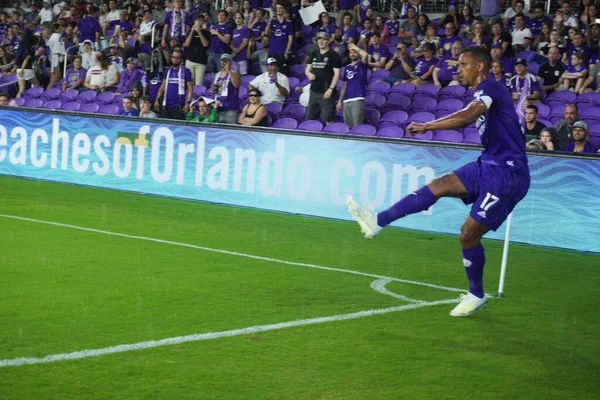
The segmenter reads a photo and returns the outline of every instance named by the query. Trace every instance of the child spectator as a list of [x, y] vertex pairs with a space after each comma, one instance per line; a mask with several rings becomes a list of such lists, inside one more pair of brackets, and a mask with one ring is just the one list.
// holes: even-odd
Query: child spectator
[[120, 110], [119, 115], [124, 116], [131, 116], [136, 117], [140, 114], [139, 113], [137, 109], [133, 107], [134, 102], [132, 98], [129, 96], [125, 96], [122, 101], [123, 109]]
[[140, 98], [139, 105], [139, 118], [157, 118], [157, 116], [155, 112], [151, 110], [151, 101], [149, 96], [143, 96]]

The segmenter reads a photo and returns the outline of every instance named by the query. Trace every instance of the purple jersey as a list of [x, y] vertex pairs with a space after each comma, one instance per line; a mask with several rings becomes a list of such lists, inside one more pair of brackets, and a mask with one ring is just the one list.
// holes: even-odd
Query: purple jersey
[[264, 22], [258, 22], [255, 24], [253, 26], [251, 30], [252, 32], [252, 37], [255, 38], [259, 37], [265, 30], [266, 26], [266, 22], [262, 21]]
[[116, 90], [117, 93], [126, 93], [130, 92], [132, 87], [135, 82], [141, 80], [141, 78], [144, 73], [141, 69], [137, 68], [130, 70], [126, 68], [121, 72], [119, 83]]
[[77, 81], [81, 80], [85, 80], [87, 74], [87, 70], [84, 68], [80, 68], [78, 71], [72, 68], [67, 70], [65, 77], [66, 83], [67, 81], [67, 87], [69, 87], [77, 83]]
[[530, 73], [527, 73], [523, 79], [517, 75], [510, 78], [510, 90], [512, 93], [516, 92], [521, 93], [527, 79], [528, 83], [529, 81], [528, 88], [528, 95], [532, 94], [535, 91], [540, 91], [539, 84], [537, 77]]
[[440, 37], [439, 46], [439, 48], [443, 50], [443, 55], [449, 55], [451, 54], [451, 50], [452, 44], [456, 41], [461, 41], [460, 37], [456, 35], [450, 38], [446, 36]]
[[385, 46], [381, 44], [380, 44], [378, 48], [376, 48], [372, 45], [368, 45], [368, 53], [372, 62], [376, 62], [379, 63], [384, 58], [386, 58], [386, 60], [389, 60], [390, 54], [389, 49]]
[[586, 43], [581, 48], [577, 49], [571, 42], [567, 46], [567, 62], [570, 66], [571, 64], [571, 60], [573, 53], [580, 52], [582, 52], [584, 56], [583, 59], [583, 63], [584, 65], [588, 65], [590, 58], [590, 50]]
[[525, 139], [525, 135], [514, 106], [510, 93], [502, 88], [502, 84], [497, 82], [492, 76], [489, 76], [477, 86], [474, 95], [474, 101], [482, 101], [488, 110], [478, 119], [476, 123], [484, 149], [481, 158], [482, 162], [509, 168], [515, 172], [528, 173]]
[[113, 28], [119, 27], [121, 31], [122, 32], [126, 32], [130, 33], [133, 31], [133, 27], [130, 21], [126, 20], [125, 21], [118, 20], [109, 22], [109, 26]]
[[374, 0], [357, 0], [357, 2], [359, 6], [359, 10], [362, 21], [366, 18], [366, 12], [368, 8], [373, 8], [373, 6]]
[[77, 26], [79, 30], [79, 43], [83, 43], [84, 40], [90, 40], [95, 43], [96, 39], [96, 33], [101, 33], [101, 26], [95, 18], [89, 16], [80, 20]]
[[435, 67], [440, 69], [438, 76], [438, 80], [446, 82], [452, 81], [453, 77], [457, 72], [458, 68], [458, 58], [450, 56], [445, 56], [440, 59]]
[[572, 73], [579, 73], [587, 69], [585, 65], [582, 62], [582, 64], [578, 66], [570, 65], [567, 68], [567, 72]]
[[349, 10], [353, 9], [356, 4], [356, 0], [339, 0], [339, 6], [338, 6], [340, 10]]
[[215, 84], [217, 88], [216, 98], [221, 104], [220, 111], [234, 111], [240, 109], [240, 103], [238, 95], [239, 91], [233, 84], [229, 76], [225, 75], [226, 76], [220, 76], [216, 79]]
[[[216, 53], [229, 53], [230, 49], [228, 44], [224, 43], [216, 34], [211, 34], [209, 46], [209, 52]], [[216, 30], [222, 35], [232, 35], [232, 27], [228, 24], [215, 24], [210, 27], [210, 30]]]
[[292, 22], [284, 19], [281, 23], [276, 17], [270, 23], [270, 37], [269, 52], [270, 54], [279, 55], [285, 54], [287, 47], [289, 38], [293, 36], [293, 27]]
[[353, 26], [351, 26], [347, 28], [343, 26], [341, 27], [343, 34], [342, 38], [344, 42], [348, 42], [350, 38], [354, 39], [354, 43], [357, 43], [359, 39], [360, 35], [357, 29]]
[[330, 44], [330, 48], [338, 54], [341, 60], [345, 57], [347, 50], [346, 44], [344, 43], [339, 44], [334, 42], [331, 46]]
[[[251, 33], [250, 29], [247, 26], [243, 25], [241, 29], [234, 29], [232, 35], [232, 45], [237, 48], [241, 45], [244, 39], [250, 39]], [[235, 61], [247, 61], [247, 52], [245, 48], [237, 54], [234, 58]]]
[[[186, 100], [187, 82], [193, 82], [192, 74], [190, 70], [182, 65], [178, 68], [170, 67], [164, 71], [165, 88], [166, 104], [168, 106], [182, 106]], [[181, 93], [181, 89], [183, 89], [183, 93]]]
[[343, 82], [346, 82], [346, 88], [345, 95], [343, 100], [360, 99], [365, 97], [365, 90], [367, 83], [367, 66], [360, 60], [353, 64], [349, 64], [344, 67], [341, 75]]
[[553, 26], [553, 20], [547, 16], [546, 16], [541, 20], [534, 18], [530, 19], [526, 25], [530, 30], [534, 36], [538, 36], [541, 34], [541, 30], [542, 24], [547, 23], [548, 23]]
[[[588, 142], [587, 141], [581, 152], [582, 153], [595, 153], [598, 151], [597, 150], [593, 145]], [[573, 142], [568, 143], [562, 150], [562, 151], [569, 152], [574, 152], [575, 144], [574, 140]]]
[[[432, 59], [427, 60], [423, 57], [420, 57], [416, 59], [416, 65], [414, 71], [416, 75], [420, 77], [427, 73], [431, 67], [431, 66], [435, 66], [438, 62], [439, 60], [435, 57], [430, 58]], [[431, 75], [428, 79], [428, 80], [432, 80], [433, 78]]]
[[174, 38], [181, 40], [185, 40], [186, 36], [186, 28], [190, 23], [188, 14], [184, 11], [177, 11], [173, 10], [166, 13], [164, 24], [168, 26], [167, 39]]
[[387, 26], [390, 36], [396, 36], [399, 31], [400, 24], [400, 20], [393, 21], [391, 20], [387, 20], [385, 23], [386, 27]]

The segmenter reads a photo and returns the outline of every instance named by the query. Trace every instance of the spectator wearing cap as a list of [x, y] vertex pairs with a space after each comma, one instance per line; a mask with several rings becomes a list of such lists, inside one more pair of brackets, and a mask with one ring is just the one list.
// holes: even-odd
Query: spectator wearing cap
[[541, 133], [546, 127], [546, 126], [537, 120], [538, 116], [538, 107], [534, 105], [527, 105], [525, 108], [525, 122], [523, 126], [526, 137], [526, 140], [538, 139]]
[[101, 49], [101, 45], [100, 41], [102, 28], [98, 21], [98, 13], [99, 11], [97, 7], [91, 6], [88, 15], [80, 20], [75, 29], [75, 33], [78, 34], [80, 44], [86, 41], [89, 41], [97, 44], [97, 49]]
[[134, 83], [141, 80], [144, 73], [138, 66], [137, 59], [131, 57], [126, 60], [126, 67], [121, 74], [120, 77], [119, 83], [116, 90], [116, 94], [127, 93], [131, 92]]
[[390, 60], [386, 64], [385, 68], [390, 72], [387, 78], [382, 80], [393, 85], [405, 82], [409, 82], [411, 79], [411, 74], [416, 64], [413, 58], [409, 56], [407, 51], [408, 47], [406, 43], [399, 41], [396, 46], [396, 51]]
[[210, 92], [214, 94], [215, 98], [218, 102], [219, 108], [220, 121], [224, 123], [235, 124], [237, 114], [240, 108], [238, 93], [241, 82], [239, 75], [231, 69], [232, 63], [232, 55], [224, 53], [221, 57], [220, 63], [221, 69], [215, 76], [214, 81], [210, 88]]
[[63, 80], [62, 85], [62, 90], [73, 89], [78, 90], [83, 87], [87, 73], [87, 69], [82, 67], [82, 57], [78, 56], [74, 58], [72, 67], [68, 69]]
[[528, 80], [528, 90], [526, 99], [530, 105], [533, 102], [539, 102], [540, 96], [539, 82], [537, 80], [536, 76], [528, 72], [526, 59], [521, 58], [515, 59], [515, 70], [516, 74], [509, 80], [511, 94], [512, 94], [513, 101], [518, 102], [525, 86], [525, 81]]
[[230, 25], [226, 23], [227, 13], [225, 10], [219, 10], [217, 18], [218, 23], [211, 25], [209, 31], [211, 35], [209, 47], [209, 52], [207, 64], [207, 71], [216, 73], [221, 70], [220, 65], [222, 55], [230, 52], [229, 45], [231, 41], [232, 31], [233, 31]]
[[47, 22], [52, 22], [54, 17], [54, 15], [52, 11], [52, 6], [51, 1], [47, 0], [44, 0], [42, 9], [40, 11], [40, 24], [43, 24]]
[[278, 61], [279, 69], [286, 75], [289, 73], [287, 59], [292, 49], [294, 31], [292, 22], [284, 18], [285, 7], [281, 4], [277, 4], [276, 9], [276, 13], [267, 24], [265, 33], [269, 38], [269, 42], [270, 46], [269, 51], [269, 56], [274, 58]]
[[208, 98], [203, 96], [198, 99], [198, 115], [194, 116], [194, 112], [189, 111], [185, 119], [192, 122], [206, 122], [204, 123], [216, 122], [216, 123], [220, 122], [219, 114], [217, 108], [218, 103], [213, 99]]
[[111, 63], [115, 65], [120, 74], [123, 70], [123, 58], [120, 51], [119, 46], [119, 45], [115, 43], [111, 43], [109, 47], [109, 51], [108, 58]]
[[530, 29], [525, 26], [525, 16], [522, 14], [517, 14], [515, 17], [515, 29], [513, 29], [511, 34], [512, 38], [512, 44], [513, 52], [516, 53], [523, 50], [529, 50], [531, 47], [531, 43], [533, 39], [533, 35]]
[[374, 33], [371, 37], [371, 43], [368, 48], [368, 67], [374, 71], [385, 68], [386, 63], [390, 56], [390, 53], [387, 47], [381, 44], [381, 37], [379, 33]]
[[514, 67], [511, 59], [503, 54], [503, 47], [501, 43], [492, 43], [491, 53], [492, 61], [498, 61], [502, 63], [504, 68], [504, 73], [507, 77], [511, 77], [513, 74]]
[[351, 128], [364, 123], [365, 115], [365, 91], [367, 84], [367, 62], [369, 55], [368, 53], [353, 43], [349, 43], [349, 55], [350, 63], [343, 68], [341, 75], [343, 83], [337, 104], [337, 111], [343, 110], [343, 114], [344, 122]]
[[189, 27], [191, 21], [187, 12], [182, 9], [182, 0], [173, 0], [173, 9], [167, 13], [164, 22], [164, 26], [162, 34], [162, 40], [161, 45], [166, 48], [167, 44], [167, 41], [175, 37], [179, 42], [183, 42], [186, 39]]
[[579, 120], [581, 121], [576, 121], [573, 125], [573, 141], [565, 145], [561, 150], [567, 152], [586, 153], [595, 153], [598, 151], [593, 145], [588, 142], [589, 128], [586, 122]]
[[191, 71], [183, 65], [183, 52], [180, 50], [173, 50], [171, 57], [171, 67], [164, 72], [164, 77], [161, 86], [158, 91], [156, 100], [154, 105], [161, 118], [166, 118], [184, 120], [186, 114], [189, 110], [193, 95], [193, 81]]
[[260, 50], [256, 50], [255, 41], [254, 37], [251, 39], [247, 48], [247, 59], [250, 60], [257, 59], [261, 69], [261, 73], [266, 73], [268, 69], [267, 66], [267, 61], [269, 57], [269, 41], [268, 37], [264, 37], [261, 41], [262, 47]]
[[271, 57], [267, 59], [267, 71], [253, 79], [248, 86], [249, 90], [258, 89], [262, 94], [260, 99], [262, 104], [266, 104], [275, 102], [283, 105], [287, 96], [289, 95], [289, 82], [288, 77], [283, 74], [279, 71], [277, 60]]
[[131, 96], [127, 96], [122, 99], [122, 102], [123, 108], [120, 110], [119, 115], [124, 116], [131, 116], [136, 117], [139, 115], [139, 111], [135, 108], [134, 107], [134, 101], [132, 97]]
[[587, 77], [588, 73], [587, 65], [584, 62], [584, 57], [583, 53], [573, 53], [570, 64], [565, 72], [561, 76], [559, 90], [570, 90], [579, 94]]
[[202, 85], [204, 77], [208, 60], [208, 49], [210, 38], [210, 34], [206, 29], [206, 25], [201, 15], [196, 15], [193, 25], [184, 44], [186, 51], [186, 67], [191, 71], [195, 85]]
[[542, 85], [540, 87], [547, 95], [558, 89], [560, 83], [560, 79], [566, 68], [560, 62], [561, 54], [558, 47], [551, 47], [548, 52], [548, 57], [547, 61], [540, 65], [537, 76]]
[[433, 83], [440, 88], [450, 85], [461, 85], [457, 78], [458, 62], [458, 58], [463, 48], [462, 42], [457, 41], [452, 44], [451, 53], [450, 55], [441, 57], [434, 69], [433, 74]]
[[309, 120], [318, 119], [321, 114], [327, 124], [333, 122], [334, 114], [334, 102], [336, 86], [340, 78], [341, 61], [337, 53], [330, 49], [329, 45], [330, 35], [326, 32], [319, 32], [317, 44], [317, 48], [311, 48], [308, 55], [308, 62], [305, 69], [305, 73], [311, 82], [309, 100], [306, 117]]
[[235, 22], [236, 26], [232, 33], [231, 49], [234, 61], [237, 63], [239, 72], [242, 76], [248, 74], [248, 66], [247, 49], [251, 35], [251, 31], [246, 25], [244, 17], [242, 13], [235, 13]]
[[90, 40], [85, 40], [82, 44], [80, 53], [82, 60], [82, 66], [87, 70], [91, 68], [92, 66], [96, 65], [96, 59], [98, 53], [93, 50], [93, 42]]
[[569, 143], [572, 139], [574, 123], [578, 121], [579, 117], [578, 108], [576, 104], [572, 103], [568, 103], [565, 107], [564, 115], [564, 119], [556, 122], [554, 126], [557, 136], [558, 148], [561, 149]]

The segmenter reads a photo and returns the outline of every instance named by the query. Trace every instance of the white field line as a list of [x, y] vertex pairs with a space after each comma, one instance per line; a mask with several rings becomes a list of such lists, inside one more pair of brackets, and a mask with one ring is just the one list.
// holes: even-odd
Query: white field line
[[330, 267], [306, 263], [297, 262], [278, 259], [219, 249], [179, 242], [149, 237], [140, 236], [102, 230], [74, 225], [10, 215], [0, 213], [0, 217], [55, 226], [80, 230], [90, 232], [153, 242], [191, 248], [206, 251], [259, 260], [288, 265], [311, 268], [339, 272], [380, 279], [388, 279], [391, 281], [396, 281], [411, 284], [429, 287], [437, 289], [455, 292], [463, 292], [466, 290], [422, 282], [390, 277], [351, 270]]
[[370, 284], [371, 288], [376, 291], [383, 294], [405, 301], [413, 303], [424, 303], [424, 301], [410, 298], [406, 296], [396, 293], [389, 291], [385, 286], [393, 280], [387, 278], [383, 278], [374, 281]]
[[0, 368], [33, 364], [48, 363], [69, 360], [74, 360], [111, 354], [152, 348], [184, 343], [250, 334], [294, 327], [318, 324], [329, 322], [356, 319], [393, 312], [451, 303], [458, 303], [460, 299], [450, 299], [428, 302], [422, 302], [379, 309], [375, 309], [346, 314], [342, 314], [316, 318], [291, 321], [272, 324], [253, 326], [245, 328], [218, 332], [213, 332], [168, 338], [159, 340], [148, 341], [130, 344], [125, 344], [97, 349], [91, 349], [59, 354], [48, 355], [40, 358], [20, 358], [0, 360]]

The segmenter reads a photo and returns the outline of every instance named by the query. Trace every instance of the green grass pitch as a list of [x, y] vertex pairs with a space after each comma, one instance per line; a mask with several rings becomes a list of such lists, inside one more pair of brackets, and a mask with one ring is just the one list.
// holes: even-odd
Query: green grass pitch
[[[457, 298], [459, 293], [441, 288], [465, 288], [466, 284], [458, 237], [390, 228], [371, 241], [363, 239], [356, 224], [352, 223], [0, 176], [0, 399], [583, 399], [600, 397], [600, 255], [515, 244], [511, 244], [504, 299], [491, 299], [487, 307], [470, 318], [452, 318], [447, 314], [454, 304], [433, 302]], [[1, 366], [10, 360], [42, 357], [180, 337], [208, 333], [199, 340], [54, 362]], [[486, 292], [496, 294], [502, 243], [487, 239]], [[385, 285], [391, 296], [370, 287], [380, 277], [396, 278]], [[397, 294], [429, 303], [409, 303]], [[433, 287], [407, 283], [401, 280], [429, 283]], [[220, 338], [219, 332], [234, 331], [235, 335]], [[384, 310], [371, 315], [355, 314], [373, 310]], [[257, 328], [274, 323], [278, 329]]]

